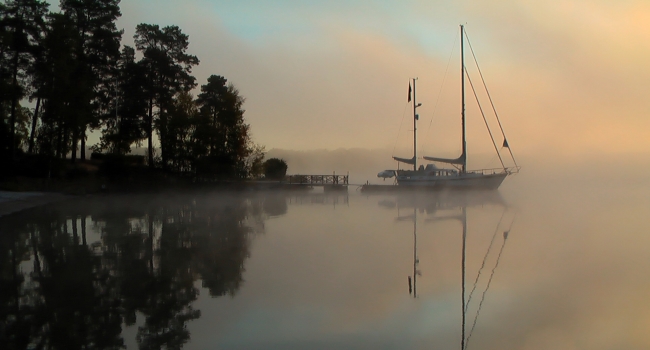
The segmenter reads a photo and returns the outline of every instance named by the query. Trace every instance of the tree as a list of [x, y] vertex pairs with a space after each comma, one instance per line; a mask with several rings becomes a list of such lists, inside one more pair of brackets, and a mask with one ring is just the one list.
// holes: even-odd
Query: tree
[[75, 68], [75, 78], [71, 93], [75, 95], [76, 107], [70, 112], [74, 113], [71, 128], [73, 141], [72, 154], [72, 163], [76, 159], [77, 142], [81, 139], [81, 157], [85, 158], [85, 147], [86, 129], [99, 127], [102, 113], [110, 113], [112, 103], [111, 86], [115, 80], [114, 76], [118, 59], [120, 58], [120, 44], [122, 31], [117, 30], [115, 22], [121, 15], [119, 7], [120, 0], [61, 0], [60, 7], [67, 18], [73, 23], [77, 33], [75, 49], [77, 64]]
[[75, 99], [72, 86], [77, 63], [73, 52], [76, 41], [76, 32], [72, 23], [64, 14], [53, 14], [48, 17], [47, 33], [42, 43], [42, 57], [37, 63], [35, 70], [35, 79], [40, 83], [38, 95], [43, 97], [43, 111], [41, 115], [42, 124], [38, 134], [37, 145], [40, 153], [61, 158], [65, 157], [70, 147], [69, 142], [70, 128], [73, 123], [71, 109], [76, 108]]
[[29, 133], [28, 128], [29, 122], [32, 117], [32, 113], [30, 109], [26, 107], [22, 107], [19, 103], [16, 109], [15, 113], [14, 132], [14, 142], [17, 148], [22, 148], [27, 142]]
[[250, 166], [254, 161], [248, 161], [253, 149], [253, 145], [250, 139], [249, 131], [250, 127], [245, 123], [243, 105], [245, 99], [239, 95], [239, 91], [231, 84], [227, 84], [227, 80], [220, 76], [213, 75], [208, 78], [208, 84], [200, 86], [202, 93], [198, 95], [197, 101], [203, 114], [209, 118], [211, 135], [204, 141], [210, 144], [210, 160], [213, 172], [219, 177], [233, 178], [231, 177], [243, 178], [248, 177]]
[[286, 174], [288, 167], [287, 163], [282, 159], [275, 158], [271, 158], [266, 161], [265, 160], [264, 165], [263, 164], [265, 177], [268, 179], [272, 179], [279, 180], [283, 178]]
[[[149, 106], [148, 119], [145, 124], [147, 133], [149, 154], [149, 165], [153, 168], [153, 144], [152, 140], [153, 132], [155, 126], [159, 136], [163, 169], [167, 169], [168, 155], [168, 140], [171, 136], [168, 129], [167, 109], [170, 108], [173, 98], [178, 92], [191, 90], [196, 84], [195, 79], [190, 73], [193, 66], [198, 65], [199, 61], [197, 57], [186, 53], [189, 43], [189, 37], [183, 33], [178, 26], [168, 26], [161, 29], [158, 25], [140, 24], [136, 27], [136, 33], [134, 37], [136, 48], [144, 54], [140, 64], [146, 75], [146, 84], [144, 88], [148, 98]], [[154, 108], [157, 108], [157, 120], [154, 119]]]
[[246, 166], [246, 170], [250, 178], [258, 178], [262, 175], [264, 171], [264, 167], [263, 163], [265, 155], [265, 147], [261, 145], [251, 142], [249, 147], [250, 153], [245, 162]]
[[194, 169], [195, 160], [196, 154], [192, 151], [199, 150], [195, 146], [197, 143], [196, 137], [197, 133], [197, 120], [199, 113], [192, 95], [186, 92], [181, 92], [176, 96], [167, 112], [168, 114], [168, 120], [167, 131], [169, 134], [167, 141], [168, 146], [167, 151], [171, 170], [181, 173], [191, 173]]
[[102, 134], [100, 148], [116, 154], [129, 154], [132, 144], [146, 138], [146, 132], [144, 123], [146, 119], [148, 103], [146, 94], [143, 90], [146, 81], [146, 77], [139, 64], [135, 60], [135, 51], [132, 47], [124, 46], [118, 64], [113, 94], [115, 97], [113, 101], [114, 113], [106, 113], [103, 117], [103, 124], [105, 128]]
[[0, 51], [0, 72], [4, 87], [2, 96], [10, 101], [10, 118], [9, 122], [11, 155], [15, 157], [17, 147], [16, 136], [16, 115], [20, 100], [25, 96], [27, 87], [27, 70], [34, 62], [34, 52], [44, 28], [44, 17], [48, 10], [48, 5], [45, 1], [31, 0], [8, 0], [5, 6], [0, 7], [0, 19], [2, 26], [2, 47]]
[[218, 135], [219, 124], [218, 117], [224, 108], [224, 97], [227, 92], [227, 79], [221, 76], [211, 75], [207, 80], [207, 84], [201, 86], [201, 92], [197, 97], [197, 103], [200, 107], [202, 113], [209, 118], [210, 123], [209, 126], [212, 130], [210, 134], [204, 141], [209, 145], [210, 153], [215, 153], [216, 149], [223, 143], [223, 138]]

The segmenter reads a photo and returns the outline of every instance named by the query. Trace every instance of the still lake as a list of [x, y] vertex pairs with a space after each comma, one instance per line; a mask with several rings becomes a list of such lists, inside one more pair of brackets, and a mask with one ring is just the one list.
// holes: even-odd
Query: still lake
[[148, 195], [108, 195], [74, 199], [0, 218], [0, 348], [109, 349], [124, 347], [131, 349], [461, 349], [461, 342], [469, 349], [650, 349], [650, 277], [649, 192], [646, 186], [629, 182], [604, 189], [600, 178], [550, 179], [528, 187], [530, 179], [513, 177], [498, 192], [448, 193], [363, 194], [351, 186], [348, 193], [298, 192], [228, 193], [218, 192]]

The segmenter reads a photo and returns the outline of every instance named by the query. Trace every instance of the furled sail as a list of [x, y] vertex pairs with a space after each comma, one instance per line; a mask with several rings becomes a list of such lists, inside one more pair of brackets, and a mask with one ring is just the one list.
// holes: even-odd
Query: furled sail
[[451, 164], [457, 164], [461, 165], [464, 164], [465, 160], [465, 154], [464, 154], [459, 157], [454, 159], [444, 158], [432, 157], [424, 156], [423, 158], [426, 160], [430, 161], [441, 162]]
[[414, 157], [410, 159], [403, 158], [397, 157], [393, 157], [393, 159], [399, 162], [405, 163], [407, 164], [414, 165], [416, 161], [415, 157]]

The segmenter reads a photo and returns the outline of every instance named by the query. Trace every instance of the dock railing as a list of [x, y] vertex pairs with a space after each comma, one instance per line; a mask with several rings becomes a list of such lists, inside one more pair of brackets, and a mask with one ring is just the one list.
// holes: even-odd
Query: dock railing
[[331, 175], [289, 175], [285, 177], [285, 183], [291, 184], [295, 184], [313, 186], [338, 185], [342, 185], [347, 186], [349, 181], [349, 175], [336, 175], [335, 173]]

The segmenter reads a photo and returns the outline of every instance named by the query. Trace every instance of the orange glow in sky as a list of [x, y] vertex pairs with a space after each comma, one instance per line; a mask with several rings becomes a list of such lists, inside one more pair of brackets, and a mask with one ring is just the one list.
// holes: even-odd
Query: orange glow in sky
[[[449, 1], [337, 1], [245, 0], [233, 2], [211, 0], [171, 1], [137, 1], [121, 2], [122, 14], [117, 26], [125, 29], [123, 43], [131, 46], [134, 28], [139, 22], [179, 26], [190, 38], [190, 53], [197, 55], [202, 63], [192, 71], [202, 85], [210, 74], [222, 75], [235, 84], [245, 98], [246, 119], [250, 123], [255, 141], [269, 149], [410, 148], [412, 127], [406, 101], [409, 78], [418, 77], [418, 100], [423, 103], [419, 128], [421, 146], [438, 154], [457, 154], [459, 149], [459, 93], [458, 24], [465, 25], [511, 145], [517, 151], [526, 153], [547, 152], [564, 154], [638, 152], [650, 148], [650, 43], [650, 3], [644, 0], [567, 0], [532, 1], [520, 0], [487, 1], [475, 0]], [[477, 113], [472, 94], [468, 91], [468, 131], [470, 140], [479, 139], [476, 147], [489, 153], [491, 144], [485, 140], [483, 121]]]

